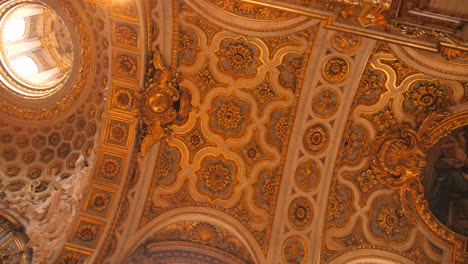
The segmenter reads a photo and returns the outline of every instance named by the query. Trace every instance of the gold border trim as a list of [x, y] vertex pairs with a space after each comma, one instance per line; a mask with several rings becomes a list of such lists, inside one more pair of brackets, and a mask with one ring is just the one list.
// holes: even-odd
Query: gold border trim
[[421, 41], [416, 41], [409, 38], [401, 37], [389, 34], [382, 32], [378, 32], [378, 34], [372, 33], [365, 29], [353, 28], [349, 26], [335, 22], [333, 14], [318, 11], [314, 12], [305, 8], [301, 9], [298, 7], [291, 7], [281, 3], [271, 3], [263, 2], [256, 0], [240, 0], [243, 2], [250, 3], [267, 7], [273, 8], [306, 16], [317, 19], [323, 20], [324, 28], [337, 31], [354, 34], [365, 37], [377, 40], [385, 41], [405, 46], [422, 49], [434, 52], [438, 52], [437, 44], [430, 43], [426, 43]]

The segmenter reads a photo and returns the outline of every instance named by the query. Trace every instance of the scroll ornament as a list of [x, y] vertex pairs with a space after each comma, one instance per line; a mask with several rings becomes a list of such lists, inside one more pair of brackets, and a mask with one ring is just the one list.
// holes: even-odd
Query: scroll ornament
[[178, 74], [164, 66], [161, 54], [158, 48], [155, 49], [157, 50], [150, 55], [145, 81], [145, 89], [136, 97], [140, 121], [140, 131], [142, 134], [140, 149], [141, 154], [144, 155], [155, 142], [163, 139], [166, 135], [170, 125], [177, 122], [182, 122], [187, 119], [189, 113], [191, 108], [190, 102], [191, 98], [190, 94], [186, 91], [181, 90], [178, 83]]
[[374, 156], [371, 160], [372, 166], [375, 167], [378, 176], [381, 181], [393, 187], [397, 188], [402, 187], [414, 179], [415, 179], [421, 175], [426, 165], [426, 154], [422, 151], [416, 132], [408, 127], [404, 127], [397, 131], [382, 136], [377, 138], [374, 144]]
[[379, 178], [382, 182], [400, 190], [400, 196], [404, 211], [410, 222], [415, 224], [422, 223], [450, 245], [454, 249], [454, 253], [451, 259], [451, 263], [467, 263], [467, 257], [466, 253], [467, 244], [466, 237], [454, 232], [442, 224], [434, 216], [431, 212], [425, 193], [423, 182], [423, 172], [426, 166], [427, 155], [431, 152], [435, 144], [454, 130], [467, 124], [468, 122], [468, 116], [466, 111], [455, 113], [447, 109], [443, 109], [429, 115], [420, 125], [417, 132], [406, 125], [403, 127], [381, 136], [376, 139], [372, 149], [373, 153], [371, 160], [371, 165], [375, 168]]

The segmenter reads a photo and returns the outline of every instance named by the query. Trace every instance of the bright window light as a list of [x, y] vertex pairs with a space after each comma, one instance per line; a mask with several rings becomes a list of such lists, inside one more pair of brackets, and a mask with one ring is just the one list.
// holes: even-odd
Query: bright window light
[[24, 18], [17, 18], [15, 19], [9, 19], [5, 24], [2, 37], [4, 42], [19, 40], [24, 38], [25, 31], [26, 27], [26, 23]]
[[13, 70], [20, 76], [24, 78], [25, 78], [34, 74], [38, 73], [39, 71], [38, 65], [36, 63], [32, 58], [27, 56], [24, 56], [17, 59], [13, 60], [10, 61], [10, 65]]

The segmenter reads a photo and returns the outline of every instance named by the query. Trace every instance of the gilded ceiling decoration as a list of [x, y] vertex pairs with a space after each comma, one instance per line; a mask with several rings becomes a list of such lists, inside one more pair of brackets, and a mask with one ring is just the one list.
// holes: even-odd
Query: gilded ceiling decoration
[[324, 62], [323, 66], [322, 67], [322, 73], [324, 78], [328, 81], [332, 83], [339, 83], [345, 79], [349, 72], [349, 66], [348, 62], [344, 59], [343, 58], [335, 57], [336, 58], [331, 58]]
[[[379, 77], [385, 82], [378, 82], [378, 75], [372, 74], [375, 85], [369, 86], [368, 79], [362, 78], [353, 103], [354, 107], [348, 118], [349, 133], [345, 133], [341, 145], [341, 162], [337, 161], [335, 170], [340, 171], [336, 177], [336, 182], [330, 190], [339, 190], [345, 186], [360, 190], [359, 205], [343, 206], [336, 202], [336, 196], [329, 196], [328, 221], [334, 228], [328, 230], [323, 242], [322, 258], [326, 260], [333, 256], [338, 256], [344, 245], [362, 248], [369, 244], [378, 245], [383, 242], [382, 247], [412, 248], [401, 253], [416, 262], [439, 263], [444, 257], [454, 263], [466, 261], [463, 251], [465, 241], [463, 236], [437, 222], [429, 211], [424, 193], [429, 186], [423, 186], [422, 179], [428, 168], [435, 163], [428, 158], [429, 152], [441, 137], [454, 129], [463, 125], [466, 117], [466, 107], [453, 107], [463, 102], [461, 99], [464, 92], [463, 84], [459, 81], [459, 76], [454, 75], [451, 79], [441, 78], [428, 74], [418, 66], [411, 67], [406, 63], [401, 63], [401, 59], [393, 51], [395, 47], [382, 49], [378, 46], [374, 50], [366, 67], [369, 73], [392, 69], [386, 73], [387, 77]], [[349, 220], [340, 225], [336, 225], [336, 209], [343, 211], [348, 211], [348, 215], [357, 214], [357, 226], [359, 233], [351, 232], [349, 236], [354, 237], [358, 234], [361, 239], [352, 242], [340, 242], [347, 237], [338, 235], [338, 230], [352, 230], [345, 227], [354, 222]], [[427, 230], [432, 230], [441, 242], [445, 240], [454, 250], [453, 254], [443, 255], [442, 244], [422, 239], [412, 241], [410, 234], [416, 234], [420, 237]], [[379, 101], [368, 101], [363, 105], [360, 97], [370, 87], [381, 89]], [[356, 142], [365, 142], [361, 138], [372, 139], [365, 144], [355, 144], [353, 148], [370, 154], [370, 158], [358, 154], [351, 160], [347, 146]], [[428, 132], [439, 130], [438, 121], [451, 126], [443, 129], [443, 134], [439, 133], [435, 137], [428, 137]], [[360, 129], [360, 133], [353, 132], [357, 126], [369, 120], [373, 126], [368, 126], [370, 130]], [[389, 61], [399, 62], [388, 69]], [[360, 138], [359, 133], [367, 134]], [[423, 227], [415, 225], [422, 222]], [[410, 124], [402, 120], [411, 120]], [[389, 83], [386, 79], [395, 80]], [[398, 93], [389, 93], [394, 90]]]
[[291, 18], [295, 16], [294, 14], [291, 14], [274, 8], [264, 7], [258, 5], [245, 2], [239, 0], [219, 1], [213, 0], [209, 0], [212, 4], [221, 9], [229, 13], [247, 18], [256, 19], [277, 20], [281, 20]]
[[3, 262], [8, 263], [31, 263], [31, 254], [30, 249], [26, 247], [26, 242], [28, 238], [21, 231], [22, 227], [20, 223], [15, 221], [14, 217], [2, 211], [0, 217], [0, 231], [2, 238], [2, 242], [0, 250], [0, 255]]
[[[391, 42], [433, 51], [439, 52], [441, 56], [450, 59], [457, 59], [464, 60], [467, 47], [466, 42], [465, 21], [466, 15], [455, 8], [449, 9], [435, 7], [434, 1], [428, 1], [418, 0], [414, 1], [394, 0], [378, 0], [350, 1], [346, 0], [294, 1], [272, 1], [244, 0], [241, 5], [256, 4], [264, 8], [273, 7], [277, 9], [295, 14], [304, 15], [325, 20], [325, 28], [347, 32], [352, 32], [359, 35], [377, 39], [384, 39]], [[229, 1], [229, 7], [233, 7], [237, 1]]]
[[[172, 224], [157, 232], [147, 239], [149, 243], [147, 243], [146, 250], [148, 250], [157, 252], [157, 246], [162, 247], [171, 245], [171, 241], [183, 242], [186, 246], [205, 248], [215, 247], [212, 250], [218, 253], [225, 259], [229, 259], [235, 263], [254, 263], [249, 254], [248, 251], [240, 241], [227, 230], [202, 221], [184, 221]], [[129, 260], [137, 262], [149, 258], [142, 252], [137, 251], [134, 255], [128, 257]], [[151, 252], [151, 259], [157, 260]], [[225, 263], [226, 260], [221, 259], [219, 263]]]
[[[101, 80], [107, 75], [107, 68], [97, 71], [91, 75], [87, 74], [90, 67], [101, 68], [107, 58], [101, 56], [92, 62], [88, 57], [97, 52], [88, 47], [83, 48], [82, 57], [76, 60], [76, 69], [72, 71], [69, 83], [59, 91], [44, 99], [32, 99], [34, 102], [24, 108], [24, 102], [12, 100], [10, 96], [5, 95], [7, 99], [1, 102], [8, 104], [12, 103], [21, 105], [22, 110], [3, 119], [1, 132], [2, 156], [0, 160], [2, 171], [2, 192], [8, 196], [22, 191], [34, 190], [37, 199], [43, 199], [48, 196], [53, 188], [50, 184], [51, 171], [55, 170], [61, 177], [65, 178], [71, 175], [75, 168], [75, 164], [81, 152], [89, 153], [99, 129], [102, 112], [103, 95], [102, 91], [92, 91], [91, 86], [100, 85]], [[80, 13], [72, 3], [65, 3], [60, 11], [68, 10], [71, 15], [68, 19], [76, 20], [76, 29], [69, 29], [84, 31], [76, 36], [82, 36], [79, 45], [89, 37], [87, 26], [83, 25], [87, 21], [82, 19]], [[35, 108], [30, 111], [40, 111], [42, 114], [32, 114], [28, 116], [20, 116], [23, 111], [29, 111], [28, 106]], [[35, 100], [42, 101], [38, 104], [48, 104], [47, 110], [37, 108]], [[11, 118], [15, 119], [23, 118], [19, 123], [9, 122]], [[40, 126], [31, 126], [31, 120], [36, 120]], [[66, 98], [56, 102], [58, 95]], [[56, 107], [58, 103], [62, 105], [55, 110], [48, 109]], [[75, 72], [81, 67], [80, 73]], [[7, 109], [14, 110], [17, 106]], [[98, 17], [96, 21], [103, 21]], [[99, 51], [104, 47], [97, 47]], [[72, 114], [68, 113], [73, 110]], [[5, 117], [5, 113], [1, 115]]]
[[[79, 96], [76, 101], [65, 99], [59, 102], [71, 108], [62, 108], [60, 114], [45, 109], [43, 113], [51, 116], [46, 118], [41, 115], [34, 116], [37, 126], [23, 125], [24, 121], [14, 125], [7, 122], [2, 122], [2, 153], [9, 159], [2, 159], [2, 193], [7, 196], [21, 194], [32, 190], [37, 201], [47, 210], [51, 211], [44, 202], [55, 192], [56, 186], [52, 186], [50, 178], [55, 172], [62, 178], [72, 177], [75, 173], [75, 165], [80, 153], [88, 155], [92, 148], [97, 152], [96, 159], [88, 162], [96, 164], [88, 192], [79, 194], [76, 199], [83, 204], [83, 208], [73, 208], [79, 213], [76, 219], [70, 214], [70, 236], [63, 232], [60, 242], [66, 245], [62, 248], [56, 248], [57, 244], [49, 245], [50, 257], [66, 263], [73, 261], [81, 263], [92, 255], [90, 249], [97, 247], [106, 227], [106, 219], [114, 209], [113, 205], [118, 198], [118, 186], [123, 180], [128, 158], [125, 154], [129, 147], [129, 140], [133, 135], [135, 108], [133, 101], [138, 85], [132, 85], [132, 80], [139, 80], [137, 73], [141, 72], [140, 62], [134, 51], [141, 49], [140, 30], [133, 17], [133, 24], [127, 21], [113, 20], [110, 26], [106, 13], [107, 8], [98, 4], [81, 1], [65, 1], [62, 8], [45, 1], [57, 11], [67, 9], [68, 15], [65, 22], [76, 21], [71, 28], [75, 37], [82, 39], [75, 48], [80, 51], [80, 56], [75, 56], [76, 72], [72, 70], [69, 80], [59, 92], [45, 99], [38, 99], [49, 104], [59, 96], [74, 93]], [[128, 53], [118, 51], [108, 52], [112, 44], [133, 51]], [[125, 8], [116, 4], [112, 14], [125, 14]], [[120, 33], [113, 35], [100, 34], [110, 28]], [[33, 258], [39, 258], [40, 247], [34, 247]], [[108, 103], [110, 113], [119, 113], [113, 116], [106, 116], [105, 108]], [[111, 81], [110, 69], [114, 77], [121, 81]], [[36, 101], [31, 101], [29, 106], [37, 108]], [[102, 144], [95, 141], [102, 138]], [[112, 65], [110, 60], [119, 62]], [[75, 27], [82, 30], [75, 32]], [[27, 214], [21, 215], [29, 219]], [[29, 117], [19, 117], [26, 120]]]
[[[247, 35], [237, 36], [225, 29], [214, 35], [207, 35], [218, 41], [203, 42], [198, 39], [205, 39], [206, 23], [201, 26], [192, 23], [203, 19], [191, 8], [184, 6], [181, 10], [180, 29], [191, 34], [182, 34], [183, 43], [177, 46], [183, 62], [177, 70], [192, 73], [179, 84], [189, 89], [193, 95], [195, 110], [194, 116], [202, 116], [183, 126], [173, 127], [173, 138], [161, 146], [159, 155], [164, 158], [156, 167], [150, 194], [141, 225], [145, 224], [168, 210], [184, 206], [205, 206], [217, 209], [232, 217], [238, 218], [250, 231], [264, 250], [269, 240], [269, 227], [268, 222], [272, 220], [280, 177], [276, 171], [280, 163], [280, 154], [284, 149], [289, 136], [291, 123], [290, 109], [294, 101], [294, 91], [299, 91], [299, 79], [303, 76], [306, 60], [298, 55], [308, 51], [308, 43], [312, 43], [314, 37], [315, 25], [293, 33], [287, 37], [297, 43], [303, 43], [303, 49], [294, 44], [295, 50], [279, 56], [281, 49], [268, 47], [262, 39]], [[188, 63], [188, 54], [199, 53], [202, 58], [205, 50], [213, 50], [213, 60], [208, 59], [201, 65]], [[217, 80], [228, 80], [241, 81], [246, 85], [233, 86], [231, 82], [222, 83]], [[279, 69], [275, 75], [269, 70], [262, 70], [266, 67]], [[276, 53], [275, 57], [265, 53], [265, 49]], [[280, 108], [272, 107], [273, 102], [282, 103]], [[303, 220], [302, 206], [297, 214]], [[310, 211], [306, 211], [304, 216], [310, 218]], [[200, 88], [194, 81], [199, 81], [203, 84]], [[246, 197], [254, 197], [254, 201], [249, 201]], [[225, 151], [216, 150], [222, 145]], [[221, 26], [212, 25], [208, 28], [216, 28]], [[278, 43], [286, 48], [286, 43]], [[183, 173], [193, 170], [193, 174]], [[228, 208], [223, 203], [232, 204]], [[180, 200], [175, 197], [185, 198]]]
[[186, 119], [191, 109], [190, 100], [191, 95], [187, 92], [181, 91], [180, 92], [176, 74], [172, 74], [163, 64], [161, 57], [160, 51], [156, 50], [149, 61], [150, 65], [147, 70], [145, 83], [147, 86], [144, 91], [138, 94], [136, 99], [138, 102], [138, 109], [142, 123], [141, 128], [145, 134], [141, 144], [141, 150], [142, 154], [146, 153], [149, 147], [157, 140], [161, 140], [165, 133], [162, 127], [166, 127], [175, 122], [181, 123]]
[[[468, 86], [464, 16], [451, 9], [436, 9], [427, 1], [376, 0], [356, 1], [326, 0], [322, 1], [190, 0], [177, 1], [147, 0], [69, 0], [61, 6], [51, 0], [42, 0], [64, 18], [73, 41], [74, 62], [68, 79], [57, 92], [47, 97], [35, 99], [15, 95], [9, 89], [1, 89], [0, 120], [0, 225], [7, 239], [0, 246], [2, 258], [21, 258], [22, 263], [42, 259], [60, 263], [356, 263], [364, 261], [406, 263], [465, 263], [467, 259], [466, 221], [463, 217], [466, 210], [467, 116]], [[41, 244], [41, 230], [50, 237]]]

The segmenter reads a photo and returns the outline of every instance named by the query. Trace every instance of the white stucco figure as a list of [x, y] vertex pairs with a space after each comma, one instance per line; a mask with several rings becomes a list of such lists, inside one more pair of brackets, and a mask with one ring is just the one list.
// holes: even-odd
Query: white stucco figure
[[50, 197], [43, 201], [37, 201], [36, 196], [35, 189], [38, 183], [34, 182], [29, 191], [23, 191], [5, 199], [8, 203], [10, 208], [24, 212], [30, 219], [29, 225], [26, 230], [26, 234], [29, 239], [27, 245], [33, 249], [33, 263], [49, 263], [50, 259], [64, 240], [67, 233], [74, 218], [78, 207], [89, 182], [92, 166], [95, 156], [95, 152], [91, 151], [90, 155], [86, 157], [81, 153], [75, 164], [74, 173], [67, 178], [63, 179], [58, 175], [56, 170], [51, 170], [51, 185], [55, 188], [51, 192]]

